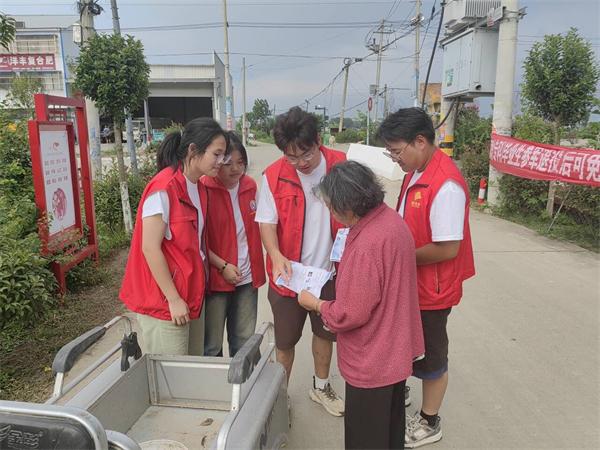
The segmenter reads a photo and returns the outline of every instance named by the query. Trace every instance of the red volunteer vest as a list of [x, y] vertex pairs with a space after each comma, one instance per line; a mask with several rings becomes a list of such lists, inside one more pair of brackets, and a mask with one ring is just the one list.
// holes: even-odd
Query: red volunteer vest
[[[295, 168], [287, 162], [286, 158], [282, 157], [269, 166], [264, 172], [270, 189], [275, 201], [278, 217], [277, 233], [280, 252], [291, 261], [300, 261], [301, 257], [305, 218], [305, 198], [301, 183]], [[326, 162], [326, 173], [328, 173], [335, 164], [346, 160], [346, 153], [320, 146], [320, 150]], [[269, 276], [270, 286], [282, 296], [295, 297], [296, 293], [280, 286], [276, 286], [272, 277], [272, 261], [267, 254], [266, 268]], [[336, 221], [331, 214], [331, 231], [332, 239], [336, 238], [337, 231], [344, 226]]]
[[[208, 219], [206, 223], [207, 229], [207, 237], [210, 250], [230, 264], [238, 266], [238, 247], [236, 226], [231, 198], [227, 189], [217, 178], [202, 177], [201, 181], [206, 187], [209, 198]], [[262, 245], [260, 236], [259, 225], [255, 222], [256, 208], [256, 197], [257, 187], [255, 181], [250, 177], [244, 174], [239, 181], [238, 198], [248, 244], [253, 287], [258, 288], [266, 282]], [[210, 290], [222, 292], [234, 291], [236, 287], [226, 282], [217, 269], [210, 265]]]
[[407, 189], [414, 172], [407, 174], [404, 178], [401, 191], [396, 209], [398, 210], [405, 192], [407, 192], [403, 216], [410, 229], [415, 240], [415, 245], [417, 249], [432, 242], [432, 234], [429, 220], [431, 207], [435, 196], [446, 181], [451, 180], [462, 186], [466, 196], [463, 236], [457, 256], [451, 260], [433, 264], [417, 265], [417, 270], [420, 310], [434, 310], [445, 309], [456, 305], [460, 302], [462, 295], [462, 285], [463, 281], [473, 276], [475, 272], [469, 222], [469, 207], [470, 201], [469, 190], [463, 177], [453, 161], [438, 148], [416, 184]]
[[[145, 200], [153, 193], [163, 190], [167, 192], [170, 206], [169, 223], [172, 239], [163, 239], [162, 248], [179, 295], [186, 301], [190, 310], [190, 318], [195, 319], [199, 317], [205, 294], [206, 282], [204, 265], [199, 251], [198, 220], [197, 210], [189, 198], [185, 177], [181, 170], [174, 171], [167, 167], [157, 174], [147, 185], [140, 200], [125, 273], [119, 296], [129, 310], [164, 320], [171, 320], [168, 302], [153, 277], [142, 251], [142, 234], [143, 230], [142, 211]], [[205, 187], [198, 182], [203, 218], [207, 216], [207, 197]]]

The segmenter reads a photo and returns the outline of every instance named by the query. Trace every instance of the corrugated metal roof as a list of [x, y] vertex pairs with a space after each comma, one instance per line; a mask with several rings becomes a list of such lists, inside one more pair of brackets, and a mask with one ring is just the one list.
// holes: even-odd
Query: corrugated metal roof
[[211, 80], [215, 78], [215, 72], [214, 65], [154, 65], [150, 64], [150, 81], [170, 80], [193, 81], [197, 81], [211, 79]]

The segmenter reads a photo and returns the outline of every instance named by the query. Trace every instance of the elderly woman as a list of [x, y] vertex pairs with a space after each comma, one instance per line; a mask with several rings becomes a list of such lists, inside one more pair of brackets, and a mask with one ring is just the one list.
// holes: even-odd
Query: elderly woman
[[322, 197], [335, 219], [350, 228], [338, 270], [336, 285], [336, 300], [322, 301], [305, 290], [299, 295], [299, 302], [306, 310], [319, 312], [326, 326], [337, 334], [338, 368], [346, 381], [345, 447], [349, 449], [404, 448], [405, 413], [404, 392], [406, 380], [412, 373], [412, 360], [424, 354], [424, 348], [418, 302], [414, 243], [407, 225], [395, 211], [383, 203], [384, 190], [371, 170], [355, 161], [348, 161], [336, 165], [322, 180], [318, 188]]

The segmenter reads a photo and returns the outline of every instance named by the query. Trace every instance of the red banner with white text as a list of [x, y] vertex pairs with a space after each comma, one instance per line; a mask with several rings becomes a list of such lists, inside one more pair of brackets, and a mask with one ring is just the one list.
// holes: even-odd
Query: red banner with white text
[[490, 152], [490, 164], [498, 171], [523, 178], [539, 180], [555, 181], [600, 187], [600, 150], [581, 148], [570, 148], [532, 142], [513, 138], [492, 133], [492, 138]]
[[52, 71], [56, 70], [56, 60], [54, 54], [47, 54], [0, 54], [0, 72], [11, 71]]

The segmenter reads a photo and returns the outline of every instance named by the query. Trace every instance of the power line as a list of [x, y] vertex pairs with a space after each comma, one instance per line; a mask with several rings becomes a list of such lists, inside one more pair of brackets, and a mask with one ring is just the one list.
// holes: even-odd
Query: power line
[[[229, 22], [229, 28], [242, 28], [283, 29], [322, 29], [349, 28], [353, 29], [362, 28], [370, 28], [379, 22]], [[203, 29], [218, 28], [223, 26], [221, 22], [207, 22], [205, 23], [149, 26], [122, 28], [123, 31], [173, 31]], [[110, 29], [100, 29], [96, 31], [107, 32], [113, 31]]]
[[397, 10], [400, 4], [401, 0], [395, 0], [393, 4], [388, 12], [387, 16], [386, 16], [385, 20], [388, 20]]
[[[331, 85], [338, 79], [340, 75], [344, 72], [345, 65], [334, 77], [328, 84], [328, 85], [316, 94], [308, 99], [305, 100], [305, 102], [311, 102], [315, 98], [326, 92]], [[384, 46], [383, 47], [384, 50], [399, 40], [411, 34], [411, 29], [391, 41]], [[372, 56], [378, 52], [373, 51], [362, 58], [356, 59], [349, 65], [351, 65], [366, 59], [370, 56]], [[432, 20], [435, 15], [434, 15], [428, 20]], [[301, 104], [297, 105], [301, 107]]]
[[[351, 107], [345, 109], [344, 111], [345, 113], [350, 111], [368, 102], [368, 99], [367, 99]], [[338, 112], [338, 113], [331, 115], [331, 117], [335, 117], [337, 116], [339, 117], [341, 113], [341, 111]]]
[[316, 94], [309, 98], [304, 101], [309, 103], [314, 99], [322, 94], [328, 90], [330, 86], [332, 86], [344, 71], [343, 67], [324, 88]]
[[[427, 72], [423, 91], [423, 95], [421, 104], [421, 108], [424, 108], [425, 103], [426, 99], [426, 94], [430, 75], [434, 57], [438, 42], [443, 20], [444, 16], [445, 5], [444, 0], [441, 0], [441, 6], [440, 17], [436, 34], [434, 44], [432, 48], [432, 52], [429, 60]], [[417, 102], [419, 93], [417, 91]], [[435, 9], [435, 2], [433, 7]], [[428, 22], [431, 23], [431, 20]]]
[[[315, 46], [316, 45], [322, 46], [324, 43], [331, 42], [335, 39], [353, 32], [353, 29], [348, 31], [344, 31], [340, 33], [337, 33], [324, 39], [319, 39], [319, 40], [305, 46], [298, 48], [292, 50], [292, 52], [297, 52], [302, 51]], [[275, 56], [255, 63], [246, 67], [249, 68], [254, 67], [258, 65], [268, 63], [266, 62], [273, 61], [279, 57]]]
[[[284, 7], [288, 6], [303, 7], [326, 6], [334, 6], [373, 5], [377, 4], [382, 5], [386, 5], [395, 2], [392, 0], [385, 1], [346, 1], [342, 2], [326, 1], [309, 2], [305, 1], [270, 2], [264, 1], [240, 2], [228, 2], [228, 5], [237, 6], [267, 6]], [[163, 1], [152, 2], [148, 1], [135, 2], [129, 1], [124, 1], [119, 3], [119, 7], [124, 6], [151, 6], [168, 7], [175, 6], [198, 7], [219, 7], [222, 5], [221, 1], [207, 2], [200, 2], [196, 1], [188, 2], [183, 2], [179, 1], [171, 3]], [[73, 2], [61, 2], [43, 3], [39, 2], [21, 2], [3, 3], [3, 6], [25, 6], [29, 7], [50, 6], [72, 6]]]
[[[324, 59], [328, 60], [335, 59], [339, 59], [343, 60], [345, 58], [344, 56], [322, 55], [305, 55], [283, 54], [255, 53], [237, 52], [230, 52], [230, 55], [251, 56], [286, 58], [315, 59]], [[145, 56], [159, 57], [182, 56], [189, 56], [212, 55], [214, 52], [190, 52], [186, 53], [173, 53], [151, 54], [146, 54]], [[219, 51], [215, 53], [220, 54]]]

